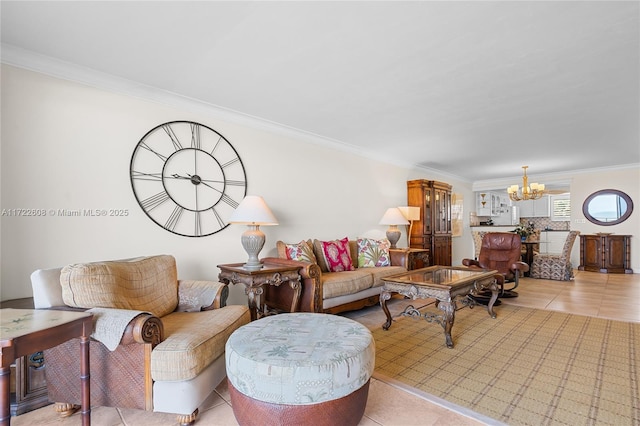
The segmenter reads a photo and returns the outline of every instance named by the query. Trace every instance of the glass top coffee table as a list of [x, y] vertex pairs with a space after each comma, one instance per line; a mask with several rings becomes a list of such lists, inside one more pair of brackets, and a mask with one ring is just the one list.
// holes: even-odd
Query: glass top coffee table
[[464, 267], [440, 266], [432, 266], [382, 278], [384, 282], [380, 298], [380, 304], [386, 316], [386, 322], [383, 326], [383, 330], [388, 330], [392, 323], [392, 318], [386, 303], [394, 293], [400, 294], [413, 300], [435, 298], [437, 307], [443, 311], [442, 315], [427, 312], [423, 314], [412, 306], [407, 307], [401, 315], [417, 317], [422, 317], [429, 322], [438, 322], [444, 329], [445, 339], [447, 347], [453, 348], [453, 342], [451, 336], [451, 329], [454, 322], [456, 307], [456, 299], [460, 298], [462, 304], [472, 307], [476, 302], [468, 295], [485, 290], [491, 290], [492, 296], [486, 309], [492, 318], [496, 317], [493, 307], [499, 293], [500, 286], [503, 282], [503, 277], [496, 270], [476, 270]]

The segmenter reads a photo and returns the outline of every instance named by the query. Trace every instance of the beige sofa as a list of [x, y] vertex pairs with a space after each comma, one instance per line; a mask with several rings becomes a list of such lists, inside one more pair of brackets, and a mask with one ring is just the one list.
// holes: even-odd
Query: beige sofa
[[[226, 341], [233, 331], [250, 321], [248, 307], [239, 305], [225, 306], [229, 287], [219, 282], [177, 280], [176, 260], [169, 254], [131, 259], [68, 265], [62, 268], [35, 271], [31, 277], [36, 309], [87, 309], [94, 314], [94, 331], [90, 345], [91, 405], [136, 409], [177, 414], [180, 425], [195, 422], [199, 407], [226, 376], [224, 350]], [[79, 356], [78, 343], [76, 339], [45, 351], [46, 371], [49, 399], [56, 402], [56, 411], [68, 415], [80, 401], [80, 384], [77, 363], [68, 361]]]
[[[300, 312], [334, 313], [359, 309], [379, 303], [379, 298], [383, 282], [381, 278], [406, 271], [408, 263], [408, 252], [401, 250], [391, 250], [387, 253], [390, 260], [390, 266], [364, 267], [358, 262], [362, 257], [362, 252], [358, 248], [358, 239], [349, 239], [348, 244], [353, 271], [330, 272], [322, 254], [321, 242], [317, 240], [306, 240], [307, 248], [314, 253], [310, 261], [292, 260], [287, 255], [287, 244], [281, 240], [277, 242], [278, 258], [270, 257], [262, 260], [271, 263], [285, 265], [297, 265], [300, 269], [302, 288], [298, 308]], [[265, 304], [274, 309], [288, 311], [291, 305], [292, 291], [288, 286], [273, 287], [268, 285], [264, 290], [264, 296]]]

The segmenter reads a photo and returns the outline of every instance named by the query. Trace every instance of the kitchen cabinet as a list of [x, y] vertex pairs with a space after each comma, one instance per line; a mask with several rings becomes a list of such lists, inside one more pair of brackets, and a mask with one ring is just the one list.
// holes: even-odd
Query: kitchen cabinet
[[517, 202], [516, 206], [520, 207], [520, 218], [537, 217], [550, 217], [550, 199], [548, 195], [543, 195], [540, 199], [534, 200], [525, 200]]
[[580, 235], [580, 264], [578, 268], [580, 270], [605, 273], [634, 273], [630, 266], [630, 241], [631, 235], [614, 235], [596, 234], [594, 235]]
[[490, 192], [481, 192], [476, 194], [476, 215], [478, 216], [493, 217], [500, 216], [505, 210], [509, 203], [508, 196], [505, 194]]
[[439, 265], [448, 266], [452, 265], [451, 252], [451, 185], [441, 182], [421, 179], [407, 182], [407, 198], [408, 206], [420, 207], [420, 219], [413, 222], [410, 238], [410, 248], [417, 248], [429, 250], [430, 265]]

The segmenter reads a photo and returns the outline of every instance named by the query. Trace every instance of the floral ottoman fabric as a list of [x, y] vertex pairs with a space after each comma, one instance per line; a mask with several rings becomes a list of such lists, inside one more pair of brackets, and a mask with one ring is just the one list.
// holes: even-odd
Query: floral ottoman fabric
[[228, 379], [239, 392], [257, 400], [279, 404], [302, 405], [315, 404], [344, 397], [361, 388], [371, 378], [375, 363], [375, 344], [371, 332], [364, 326], [350, 319], [329, 314], [307, 313], [291, 313], [266, 317], [238, 328], [227, 341], [225, 352]]

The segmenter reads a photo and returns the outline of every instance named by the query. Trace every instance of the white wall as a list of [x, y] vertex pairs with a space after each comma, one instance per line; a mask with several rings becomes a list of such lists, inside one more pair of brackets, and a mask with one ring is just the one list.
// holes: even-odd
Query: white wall
[[[232, 225], [212, 236], [197, 238], [182, 237], [167, 232], [148, 219], [135, 200], [129, 180], [129, 162], [135, 145], [148, 130], [163, 122], [181, 120], [199, 121], [223, 134], [237, 150], [247, 171], [248, 193], [262, 195], [278, 219], [280, 226], [262, 227], [268, 240], [260, 256], [275, 256], [275, 241], [296, 242], [304, 238], [334, 239], [346, 236], [353, 238], [371, 232], [384, 233], [385, 227], [377, 224], [387, 207], [406, 205], [406, 180], [422, 178], [449, 182], [464, 198], [464, 236], [453, 240], [454, 265], [467, 255], [471, 239], [468, 226], [468, 212], [474, 208], [470, 184], [437, 174], [383, 163], [298, 138], [223, 121], [201, 109], [170, 106], [79, 84], [3, 64], [1, 95], [2, 109], [0, 191], [0, 206], [5, 212], [1, 218], [1, 300], [32, 296], [29, 275], [36, 269], [56, 267], [71, 263], [124, 258], [134, 256], [166, 253], [176, 256], [180, 278], [217, 279], [217, 264], [246, 261], [246, 256], [239, 242], [244, 226]], [[126, 217], [62, 217], [56, 214], [60, 209], [116, 209], [129, 211]], [[11, 216], [5, 213], [11, 209], [44, 209], [46, 216]], [[232, 286], [229, 303], [245, 303], [244, 289]], [[404, 233], [398, 246], [407, 244]]]
[[[593, 234], [599, 232], [608, 232], [623, 235], [632, 235], [631, 242], [631, 267], [635, 273], [640, 273], [640, 168], [631, 168], [633, 169], [609, 170], [600, 171], [592, 170], [587, 173], [576, 173], [571, 183], [571, 203], [572, 207], [571, 218], [571, 229], [579, 231], [583, 234]], [[593, 193], [603, 189], [617, 189], [629, 195], [634, 203], [634, 209], [629, 219], [617, 225], [603, 226], [594, 224], [586, 220], [582, 212], [582, 207], [585, 199]], [[572, 254], [572, 263], [577, 266], [579, 262], [579, 243], [577, 243]]]

